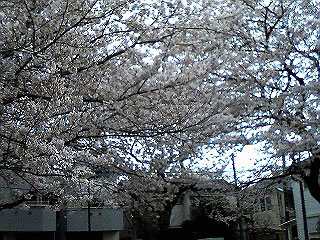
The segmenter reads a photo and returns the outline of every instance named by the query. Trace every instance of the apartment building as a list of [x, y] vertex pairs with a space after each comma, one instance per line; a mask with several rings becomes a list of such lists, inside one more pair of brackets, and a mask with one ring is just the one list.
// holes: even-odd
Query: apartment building
[[293, 191], [295, 203], [296, 215], [296, 221], [298, 232], [298, 240], [304, 240], [308, 239], [311, 240], [320, 240], [320, 203], [315, 200], [311, 195], [306, 184], [299, 180], [297, 181], [293, 181], [292, 184]]

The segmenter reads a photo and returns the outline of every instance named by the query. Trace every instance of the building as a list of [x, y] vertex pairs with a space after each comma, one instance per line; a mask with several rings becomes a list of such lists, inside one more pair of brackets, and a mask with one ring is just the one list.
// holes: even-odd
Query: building
[[[42, 239], [53, 240], [73, 240], [82, 238], [96, 240], [119, 240], [119, 234], [123, 227], [123, 212], [119, 209], [106, 209], [103, 202], [95, 202], [95, 205], [89, 203], [84, 206], [80, 206], [69, 205], [58, 211], [54, 210], [53, 206], [56, 200], [53, 194], [42, 195], [35, 191], [30, 194], [30, 200], [25, 202], [23, 206], [19, 205], [13, 208], [0, 211], [0, 240], [38, 240]], [[15, 174], [9, 171], [8, 175], [12, 178], [10, 182], [4, 177], [0, 178], [0, 205], [5, 205], [9, 203], [15, 202], [15, 192], [27, 193], [34, 188], [28, 181], [22, 180]], [[51, 178], [46, 181], [53, 181]]]
[[175, 228], [182, 228], [183, 223], [186, 221], [191, 219], [191, 200], [190, 198], [191, 194], [190, 192], [186, 192], [180, 200], [177, 205], [176, 204], [172, 210], [172, 211], [170, 219], [170, 228], [174, 229]]
[[274, 240], [294, 240], [297, 236], [297, 230], [295, 220], [295, 209], [292, 186], [290, 180], [284, 179], [280, 182], [265, 181], [255, 185], [249, 191], [249, 202], [252, 201], [252, 206], [247, 217], [250, 218], [248, 229], [249, 229], [249, 239]]
[[255, 224], [253, 228], [256, 232], [252, 239], [263, 239], [304, 240], [320, 240], [320, 203], [315, 200], [311, 195], [306, 184], [302, 180], [296, 179], [286, 179], [279, 183], [273, 184], [267, 189], [263, 189], [263, 193], [254, 195], [257, 196], [253, 206], [252, 217], [254, 224]]
[[0, 212], [0, 240], [29, 240], [46, 239], [50, 240], [59, 239], [72, 240], [84, 237], [95, 240], [119, 240], [119, 232], [123, 229], [122, 210], [113, 210], [102, 208], [94, 208], [90, 209], [89, 218], [87, 208], [68, 209], [63, 211], [54, 211], [47, 208], [49, 206], [39, 205], [34, 205], [26, 209], [21, 209], [17, 208], [4, 210]]
[[[51, 198], [46, 199], [38, 194], [35, 194], [30, 201], [25, 202], [24, 206], [17, 206], [17, 207], [0, 211], [0, 240], [38, 240], [42, 239], [53, 240], [73, 240], [81, 238], [96, 240], [119, 240], [119, 234], [123, 227], [123, 212], [119, 209], [109, 209], [102, 207], [79, 207], [75, 208], [69, 207], [63, 210], [57, 211], [53, 210], [51, 203]], [[4, 188], [0, 196], [2, 201], [10, 202], [10, 193]]]
[[[307, 185], [304, 182], [299, 176], [293, 176], [291, 179], [289, 184], [291, 185], [293, 198], [294, 198], [295, 214], [295, 218], [283, 224], [289, 226], [295, 226], [295, 230], [297, 233], [297, 237], [289, 239], [307, 240], [320, 240], [320, 203], [315, 199], [311, 195]], [[307, 172], [310, 171], [310, 161], [316, 161], [316, 159], [311, 158], [295, 163], [294, 167], [298, 168], [299, 170], [303, 170]], [[318, 179], [320, 184], [320, 176]]]
[[[234, 186], [224, 181], [218, 181], [219, 185], [226, 188], [220, 189], [191, 191], [185, 193], [178, 203], [173, 207], [171, 214], [169, 232], [172, 239], [226, 239], [226, 240], [230, 239], [234, 240], [237, 234], [236, 221], [236, 201], [234, 195]], [[225, 190], [228, 188], [229, 191]]]
[[64, 239], [70, 240], [77, 239], [81, 236], [88, 236], [88, 238], [98, 240], [119, 240], [119, 231], [122, 230], [122, 210], [112, 210], [100, 208], [92, 209], [91, 212], [91, 230], [88, 229], [88, 216], [87, 209], [70, 209], [63, 211], [56, 212], [45, 208], [46, 207], [31, 207], [28, 209], [11, 209], [0, 211], [0, 239], [4, 240], [35, 239], [56, 239], [59, 234], [65, 235]]
[[309, 191], [307, 186], [301, 181], [293, 181], [292, 184], [294, 198], [295, 202], [296, 216], [296, 221], [298, 233], [298, 240], [304, 240], [308, 239], [313, 240], [320, 239], [320, 203], [315, 200], [311, 195]]
[[231, 205], [236, 206], [235, 187], [231, 184], [223, 180], [216, 179], [212, 180], [216, 183], [216, 188], [204, 190], [200, 189], [196, 191], [190, 191], [185, 193], [172, 210], [170, 220], [170, 228], [174, 229], [175, 228], [181, 228], [184, 222], [190, 220], [192, 217], [192, 209], [194, 206], [196, 201], [202, 199], [213, 200], [214, 196], [223, 196], [226, 198], [223, 200], [229, 202], [224, 205]]

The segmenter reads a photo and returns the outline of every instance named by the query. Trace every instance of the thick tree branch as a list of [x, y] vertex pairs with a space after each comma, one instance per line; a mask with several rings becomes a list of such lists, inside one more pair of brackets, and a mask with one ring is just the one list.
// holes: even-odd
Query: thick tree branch
[[0, 211], [7, 209], [11, 209], [29, 200], [29, 197], [28, 199], [27, 195], [34, 194], [35, 192], [34, 190], [30, 190], [30, 191], [19, 198], [11, 202], [5, 203], [0, 204]]
[[312, 196], [320, 203], [320, 184], [319, 180], [320, 164], [320, 160], [319, 156], [316, 156], [312, 161], [309, 168], [310, 168], [310, 174], [308, 175], [303, 175], [303, 179], [307, 185]]

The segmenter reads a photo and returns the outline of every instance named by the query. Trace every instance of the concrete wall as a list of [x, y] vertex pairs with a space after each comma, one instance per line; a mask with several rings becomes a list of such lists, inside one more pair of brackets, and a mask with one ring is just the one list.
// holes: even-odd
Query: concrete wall
[[178, 205], [176, 205], [172, 210], [171, 216], [170, 219], [170, 227], [174, 228], [181, 227], [184, 220], [183, 214], [183, 210], [184, 208], [182, 204]]
[[[91, 209], [91, 231], [102, 231], [123, 230], [123, 214], [122, 210], [114, 210], [99, 208], [95, 209]], [[88, 209], [75, 209], [73, 210], [67, 210], [67, 232], [84, 231], [88, 230]]]
[[170, 219], [170, 227], [173, 228], [178, 228], [182, 227], [182, 223], [187, 220], [190, 220], [191, 216], [191, 206], [190, 195], [191, 194], [188, 193], [184, 194], [181, 204], [177, 204], [172, 210], [172, 211]]
[[112, 231], [108, 232], [104, 232], [103, 235], [103, 240], [119, 240], [120, 236], [119, 235], [119, 231]]
[[56, 231], [56, 213], [48, 210], [44, 208], [31, 208], [29, 209], [11, 209], [0, 211], [0, 231], [6, 232], [23, 231], [30, 232], [39, 231], [43, 232], [44, 231]]
[[[44, 208], [32, 208], [28, 209], [12, 209], [0, 211], [0, 232], [52, 232], [56, 231], [56, 225], [57, 221], [56, 216], [56, 212], [48, 210]], [[123, 214], [122, 210], [114, 210], [99, 208], [95, 209], [91, 209], [91, 231], [119, 231], [123, 229]], [[62, 217], [66, 226], [65, 231], [70, 232], [83, 232], [88, 231], [88, 215], [87, 209], [76, 209], [72, 210], [67, 210]]]

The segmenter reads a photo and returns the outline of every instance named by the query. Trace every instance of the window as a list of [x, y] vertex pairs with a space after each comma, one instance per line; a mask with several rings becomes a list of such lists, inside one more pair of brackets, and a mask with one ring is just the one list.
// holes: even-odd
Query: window
[[260, 205], [261, 211], [265, 211], [266, 210], [265, 206], [265, 202], [264, 198], [260, 198]]
[[319, 233], [320, 233], [320, 217], [318, 217], [318, 219], [316, 227], [316, 232]]
[[272, 210], [271, 198], [268, 196], [266, 198], [266, 204], [267, 210]]
[[254, 213], [259, 212], [258, 202], [256, 198], [254, 201], [253, 209]]

